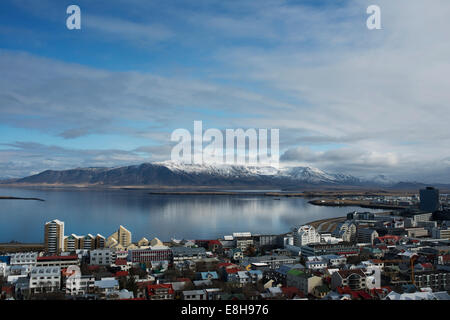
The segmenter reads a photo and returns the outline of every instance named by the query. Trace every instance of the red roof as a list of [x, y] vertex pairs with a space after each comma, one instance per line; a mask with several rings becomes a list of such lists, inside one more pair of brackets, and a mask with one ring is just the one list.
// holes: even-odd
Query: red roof
[[218, 240], [211, 240], [207, 243], [210, 245], [220, 245], [218, 246], [222, 245], [220, 241]]
[[173, 284], [152, 284], [154, 285], [149, 285], [147, 286], [147, 290], [149, 295], [153, 295], [155, 294], [155, 290], [160, 289], [169, 289], [168, 293], [171, 294], [175, 293], [174, 292], [172, 285]]
[[115, 276], [118, 277], [124, 276], [128, 276], [129, 272], [128, 274], [128, 271], [119, 271], [115, 273]]
[[221, 263], [216, 266], [219, 268], [232, 266], [235, 264], [226, 262], [225, 263]]
[[301, 297], [299, 298], [303, 298], [305, 297], [304, 293], [297, 288], [295, 287], [282, 287], [281, 289], [284, 295], [285, 295], [290, 298], [292, 298], [296, 296]]
[[227, 274], [233, 274], [238, 272], [239, 270], [240, 272], [240, 269], [235, 267], [233, 268], [226, 268], [225, 271]]
[[450, 255], [443, 255], [442, 258], [444, 262], [449, 262], [450, 260]]
[[72, 255], [70, 256], [49, 256], [37, 257], [37, 261], [43, 261], [60, 260], [78, 260], [78, 256], [76, 255]]

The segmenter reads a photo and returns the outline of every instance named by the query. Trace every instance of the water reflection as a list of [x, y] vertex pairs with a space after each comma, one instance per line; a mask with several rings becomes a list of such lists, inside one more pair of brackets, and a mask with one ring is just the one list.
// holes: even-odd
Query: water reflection
[[158, 237], [163, 240], [168, 240], [172, 237], [180, 238], [201, 239], [216, 238], [233, 232], [248, 231], [255, 233], [264, 233], [277, 234], [286, 232], [296, 225], [323, 218], [342, 216], [348, 212], [359, 208], [338, 208], [311, 206], [304, 198], [282, 198], [276, 201], [268, 197], [244, 195], [240, 196], [176, 195], [151, 195], [141, 190], [97, 190], [0, 188], [0, 195], [20, 197], [37, 197], [47, 200], [44, 202], [16, 200], [0, 200], [0, 243], [15, 240], [27, 242], [43, 242], [43, 226], [45, 222], [56, 218], [65, 222], [65, 234], [94, 234], [98, 233], [108, 236], [116, 230], [118, 225], [122, 224], [132, 231], [134, 241], [144, 236], [148, 238]]

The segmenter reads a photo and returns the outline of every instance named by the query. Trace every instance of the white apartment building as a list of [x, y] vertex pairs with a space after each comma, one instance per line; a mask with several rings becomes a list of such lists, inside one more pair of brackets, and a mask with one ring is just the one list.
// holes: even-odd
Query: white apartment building
[[84, 276], [79, 274], [75, 274], [67, 278], [66, 283], [66, 293], [70, 295], [81, 295], [86, 294], [93, 291], [94, 290], [95, 282], [95, 277], [90, 275], [88, 275]]
[[93, 265], [101, 265], [108, 266], [115, 262], [116, 258], [116, 255], [114, 251], [110, 249], [96, 249], [90, 251], [90, 264]]
[[54, 292], [60, 289], [61, 285], [61, 267], [32, 267], [30, 274], [30, 291], [33, 293], [39, 293]]
[[294, 231], [294, 246], [303, 246], [307, 245], [311, 243], [320, 243], [321, 239], [320, 233], [316, 232], [315, 228], [309, 225], [303, 225], [298, 228], [294, 228], [293, 233]]
[[333, 232], [332, 235], [339, 238], [342, 238], [343, 241], [348, 242], [353, 242], [356, 238], [357, 227], [356, 226], [353, 222], [349, 221], [345, 221], [345, 222], [340, 223]]
[[16, 253], [11, 255], [10, 265], [27, 265], [32, 266], [36, 265], [38, 254], [39, 253], [33, 252], [30, 252], [26, 253]]
[[0, 276], [2, 277], [6, 277], [7, 268], [7, 264], [3, 262], [0, 262]]

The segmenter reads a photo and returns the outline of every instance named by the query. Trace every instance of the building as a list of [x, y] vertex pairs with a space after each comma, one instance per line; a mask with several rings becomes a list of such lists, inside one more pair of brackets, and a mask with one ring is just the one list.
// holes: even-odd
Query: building
[[294, 237], [294, 246], [303, 246], [312, 243], [320, 243], [321, 239], [320, 233], [316, 232], [315, 228], [309, 225], [304, 225], [293, 229]]
[[204, 290], [187, 290], [182, 292], [182, 299], [185, 300], [207, 300], [207, 292]]
[[206, 258], [206, 252], [205, 248], [201, 247], [171, 247], [173, 263], [174, 262], [175, 263], [187, 260], [191, 260], [200, 259]]
[[109, 294], [117, 292], [119, 289], [119, 282], [113, 277], [108, 277], [106, 278], [102, 278], [99, 280], [94, 282], [94, 290], [98, 293], [104, 296], [108, 296]]
[[366, 289], [366, 274], [360, 269], [354, 269], [352, 270], [340, 270], [333, 273], [331, 277], [331, 287], [334, 291], [338, 287], [348, 287], [352, 290], [362, 290]]
[[304, 257], [313, 256], [326, 255], [331, 254], [336, 255], [347, 256], [358, 255], [360, 251], [359, 247], [351, 243], [345, 242], [335, 244], [310, 244], [306, 246], [301, 246], [301, 255]]
[[249, 257], [245, 258], [242, 262], [241, 265], [245, 267], [249, 266], [250, 265], [258, 263], [261, 264], [266, 264], [268, 268], [272, 269], [276, 269], [283, 265], [295, 264], [298, 260], [296, 258], [285, 256], [279, 255], [281, 256], [275, 255], [264, 255], [266, 256]]
[[286, 282], [287, 286], [297, 288], [305, 294], [311, 294], [316, 286], [320, 286], [323, 285], [322, 278], [305, 271], [296, 269], [292, 269], [287, 273]]
[[374, 241], [379, 235], [377, 231], [369, 228], [361, 228], [357, 230], [357, 239], [358, 243], [368, 243], [373, 244]]
[[357, 229], [356, 224], [350, 221], [346, 221], [339, 224], [338, 225], [333, 232], [332, 235], [338, 238], [340, 238], [345, 242], [354, 242], [356, 239], [356, 235]]
[[39, 253], [33, 252], [28, 252], [26, 253], [17, 253], [11, 254], [10, 263], [10, 265], [27, 265], [32, 266], [36, 265], [38, 254]]
[[44, 241], [45, 249], [46, 253], [51, 254], [58, 254], [64, 250], [64, 222], [63, 222], [56, 219], [46, 223], [44, 229]]
[[109, 236], [105, 244], [106, 247], [116, 247], [120, 249], [124, 249], [131, 245], [132, 241], [132, 236], [131, 232], [121, 225], [120, 224], [118, 231], [114, 232], [111, 236]]
[[69, 252], [73, 252], [79, 249], [80, 249], [80, 243], [81, 237], [74, 234], [70, 234], [72, 235], [66, 236], [64, 238], [64, 251]]
[[254, 245], [254, 241], [252, 236], [250, 232], [242, 232], [240, 233], [233, 233], [233, 237], [234, 245], [235, 247], [240, 249], [243, 251], [247, 250], [248, 247]]
[[164, 261], [172, 261], [172, 251], [169, 247], [165, 246], [157, 246], [144, 249], [137, 249], [129, 250], [127, 259], [133, 263], [148, 263]]
[[79, 266], [80, 262], [77, 255], [72, 255], [68, 256], [51, 256], [37, 257], [36, 266], [37, 267], [54, 267], [67, 268], [70, 266], [76, 265]]
[[36, 266], [31, 269], [30, 276], [30, 284], [29, 286], [31, 293], [42, 293], [55, 292], [61, 289], [61, 267], [46, 267]]
[[172, 284], [153, 284], [147, 286], [147, 298], [150, 300], [172, 300], [174, 297], [174, 290], [172, 286]]
[[99, 249], [91, 250], [90, 253], [90, 264], [93, 265], [101, 265], [108, 266], [112, 264], [116, 259], [116, 255], [114, 251], [106, 248], [107, 249]]
[[100, 249], [105, 248], [106, 242], [106, 241], [105, 237], [99, 234], [97, 234], [95, 238], [95, 247], [96, 249]]
[[420, 288], [428, 287], [435, 291], [450, 291], [450, 271], [429, 271], [427, 272], [422, 272], [414, 274], [415, 285]]
[[439, 210], [440, 205], [439, 198], [439, 190], [432, 187], [426, 187], [425, 189], [421, 189], [420, 192], [420, 210], [426, 212], [433, 212]]
[[[66, 294], [73, 295], [82, 295], [94, 292], [95, 284], [95, 277], [90, 275], [81, 275], [81, 273], [76, 272], [68, 277], [65, 282], [66, 289], [65, 290]], [[70, 272], [70, 268], [66, 271]]]
[[433, 228], [432, 231], [432, 237], [436, 239], [450, 239], [450, 229], [437, 228]]

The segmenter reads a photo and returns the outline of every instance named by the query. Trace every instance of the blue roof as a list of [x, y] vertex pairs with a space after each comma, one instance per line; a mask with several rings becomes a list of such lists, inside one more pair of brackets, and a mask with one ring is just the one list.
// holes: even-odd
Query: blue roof
[[219, 278], [217, 273], [216, 271], [212, 271], [210, 272], [201, 272], [201, 276], [202, 280], [214, 279], [218, 279]]

